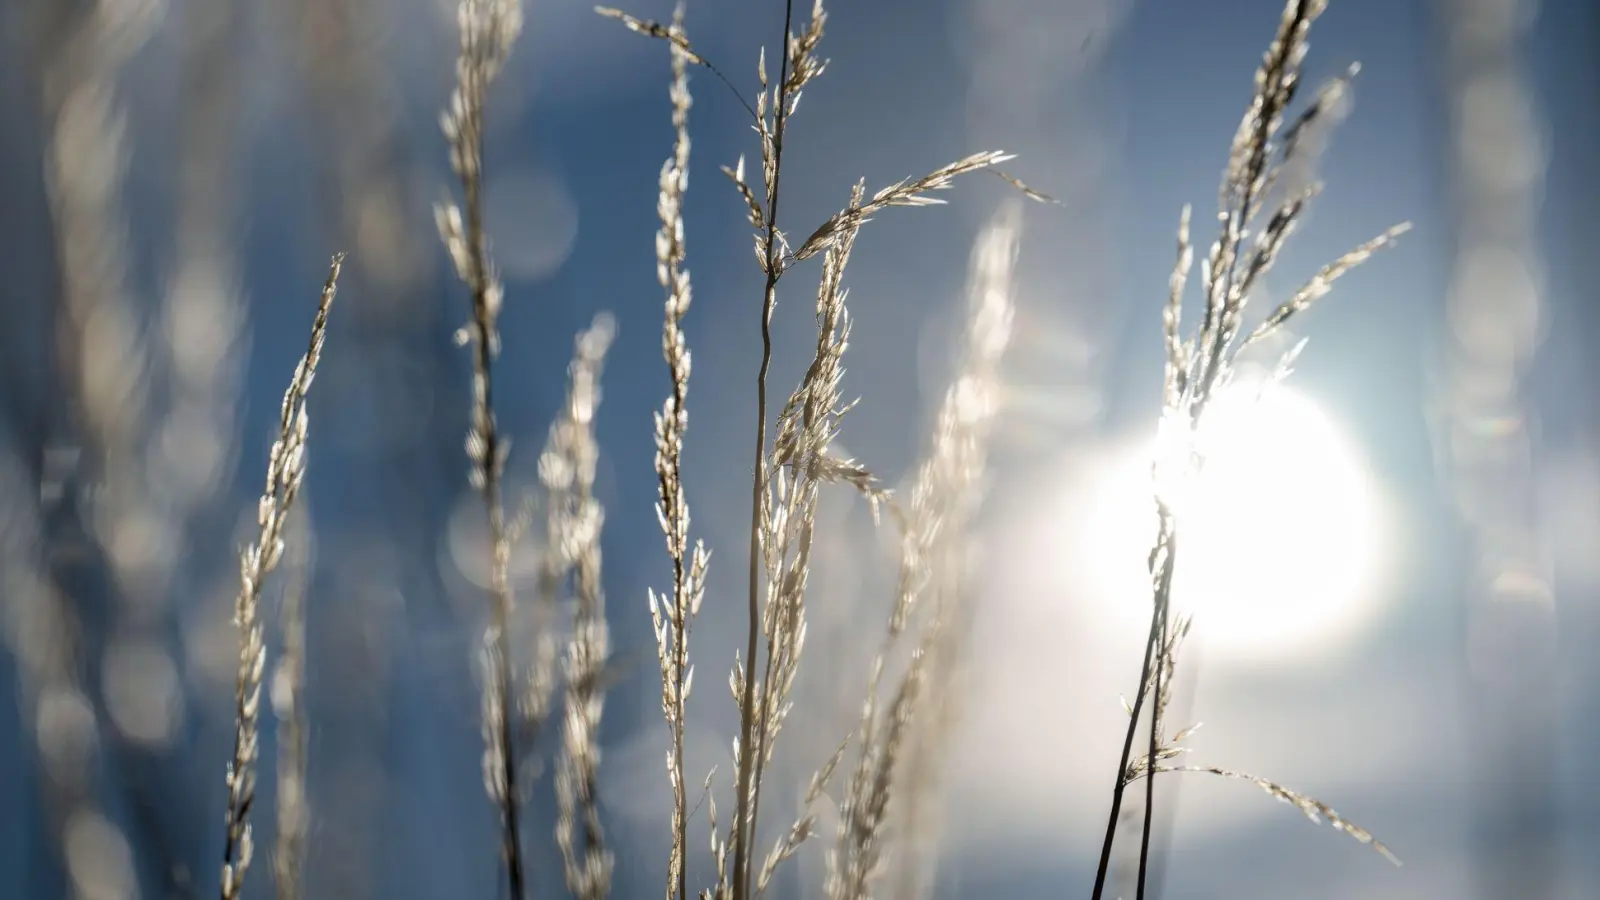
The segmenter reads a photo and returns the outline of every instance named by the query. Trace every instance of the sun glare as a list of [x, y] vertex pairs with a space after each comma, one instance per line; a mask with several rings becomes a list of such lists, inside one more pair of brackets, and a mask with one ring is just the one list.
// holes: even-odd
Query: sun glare
[[[1195, 631], [1209, 646], [1227, 655], [1254, 657], [1296, 654], [1334, 645], [1371, 617], [1378, 595], [1375, 583], [1382, 545], [1379, 501], [1361, 462], [1325, 414], [1311, 400], [1283, 386], [1241, 382], [1216, 396], [1203, 425], [1204, 466], [1183, 491], [1178, 523], [1180, 538], [1174, 590], [1175, 606], [1195, 615]], [[1105, 573], [1121, 604], [1140, 616], [1149, 614], [1149, 585], [1143, 564], [1155, 529], [1150, 468], [1151, 443], [1121, 457], [1105, 481], [1090, 542], [1092, 557], [1117, 571]]]

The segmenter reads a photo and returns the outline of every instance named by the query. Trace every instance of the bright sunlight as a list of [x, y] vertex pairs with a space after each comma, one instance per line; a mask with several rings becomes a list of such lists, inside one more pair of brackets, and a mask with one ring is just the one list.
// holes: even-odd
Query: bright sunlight
[[[1377, 496], [1358, 456], [1314, 402], [1284, 385], [1238, 382], [1215, 397], [1202, 428], [1205, 464], [1182, 493], [1174, 600], [1178, 609], [1193, 613], [1195, 634], [1227, 657], [1263, 657], [1296, 654], [1333, 646], [1371, 617], [1378, 594], [1375, 583], [1382, 545], [1382, 518]], [[1149, 443], [1136, 452], [1120, 456], [1101, 486], [1091, 557], [1107, 565], [1105, 586], [1137, 601], [1127, 605], [1135, 615], [1148, 616], [1149, 582], [1143, 567], [1155, 530]]]

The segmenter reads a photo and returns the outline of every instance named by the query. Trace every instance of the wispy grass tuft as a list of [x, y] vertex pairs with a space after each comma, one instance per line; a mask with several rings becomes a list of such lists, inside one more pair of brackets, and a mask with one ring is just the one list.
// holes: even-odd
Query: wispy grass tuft
[[[717, 883], [705, 896], [743, 900], [762, 894], [778, 869], [812, 833], [813, 805], [825, 791], [848, 745], [848, 740], [816, 771], [797, 819], [758, 867], [751, 845], [757, 835], [765, 772], [787, 717], [806, 638], [806, 591], [822, 487], [832, 484], [847, 485], [867, 500], [876, 518], [891, 496], [867, 467], [830, 452], [850, 408], [841, 387], [850, 328], [843, 277], [857, 233], [875, 213], [892, 206], [927, 206], [943, 202], [934, 195], [965, 174], [988, 170], [1011, 157], [997, 150], [976, 153], [915, 179], [907, 178], [867, 196], [864, 184], [855, 185], [848, 202], [792, 250], [780, 218], [785, 140], [805, 87], [825, 71], [827, 63], [817, 53], [828, 17], [823, 2], [816, 0], [805, 28], [796, 28], [793, 2], [785, 4], [784, 43], [776, 80], [770, 79], [764, 51], [757, 65], [758, 94], [753, 106], [694, 48], [683, 29], [681, 8], [669, 26], [600, 6], [597, 12], [640, 34], [668, 41], [673, 55], [675, 152], [663, 170], [659, 209], [663, 224], [657, 239], [658, 276], [668, 293], [664, 348], [675, 389], [657, 423], [657, 472], [661, 487], [661, 516], [674, 566], [674, 592], [669, 605], [651, 597], [663, 682], [663, 707], [674, 742], [667, 761], [674, 794], [673, 848], [667, 896], [685, 897], [687, 818], [681, 755], [683, 704], [691, 680], [686, 645], [689, 622], [698, 606], [706, 556], [698, 548], [686, 567], [687, 513], [682, 503], [679, 464], [688, 358], [677, 323], [687, 305], [688, 279], [682, 268], [681, 192], [686, 185], [688, 148], [686, 68], [691, 64], [706, 67], [728, 85], [752, 116], [760, 144], [761, 184], [749, 183], [743, 159], [723, 169], [743, 200], [765, 282], [760, 307], [761, 361], [756, 380], [756, 426], [746, 601], [747, 640], [730, 673], [729, 685], [739, 712], [739, 731], [733, 742], [735, 809], [725, 838], [713, 823], [712, 852], [717, 864]], [[794, 266], [816, 256], [823, 258], [816, 298], [817, 335], [813, 358], [800, 382], [772, 420], [767, 390], [774, 340], [771, 326], [781, 280]], [[915, 678], [897, 691], [895, 732], [907, 729], [921, 681]], [[901, 741], [896, 737], [889, 755], [876, 750], [871, 767], [886, 780], [894, 769]], [[886, 792], [869, 803], [863, 814], [881, 820], [888, 810]], [[1049, 199], [1003, 173], [1004, 179], [1034, 199]]]
[[[1155, 463], [1157, 535], [1148, 560], [1154, 598], [1138, 688], [1131, 706], [1093, 893], [1094, 900], [1102, 898], [1126, 787], [1142, 777], [1146, 788], [1137, 880], [1137, 898], [1146, 896], [1157, 773], [1165, 771], [1204, 771], [1229, 777], [1243, 777], [1216, 768], [1163, 768], [1162, 763], [1184, 752], [1183, 741], [1194, 727], [1167, 736], [1165, 718], [1178, 651], [1190, 621], [1172, 611], [1172, 588], [1184, 515], [1180, 497], [1203, 463], [1195, 436], [1203, 429], [1211, 399], [1231, 381], [1238, 352], [1271, 334], [1327, 293], [1335, 279], [1389, 244], [1410, 226], [1398, 225], [1327, 266], [1280, 305], [1241, 342], [1238, 338], [1248, 301], [1322, 186], [1306, 176], [1317, 143], [1306, 138], [1343, 103], [1354, 68], [1318, 93], [1299, 115], [1287, 120], [1301, 84], [1301, 65], [1308, 51], [1310, 27], [1326, 7], [1325, 0], [1288, 0], [1276, 33], [1255, 76], [1255, 90], [1234, 137], [1219, 194], [1219, 234], [1202, 263], [1203, 316], [1197, 331], [1186, 339], [1182, 334], [1182, 307], [1193, 256], [1190, 240], [1190, 209], [1183, 209], [1178, 232], [1178, 259], [1170, 279], [1163, 324], [1167, 360], [1159, 444]], [[1249, 779], [1304, 809], [1329, 810], [1326, 806], [1265, 780]], [[1132, 748], [1148, 700], [1147, 751], [1135, 759]], [[1301, 343], [1282, 356], [1275, 377], [1285, 377]], [[1367, 832], [1349, 825], [1342, 830], [1372, 842]]]

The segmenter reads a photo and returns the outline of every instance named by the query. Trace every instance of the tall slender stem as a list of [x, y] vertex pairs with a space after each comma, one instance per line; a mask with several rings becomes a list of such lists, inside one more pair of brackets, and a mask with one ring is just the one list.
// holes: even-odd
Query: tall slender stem
[[[491, 327], [486, 318], [488, 281], [486, 273], [480, 272], [473, 287], [473, 304], [480, 334], [475, 344], [475, 365], [482, 379], [478, 428], [482, 443], [483, 461], [481, 468], [492, 558], [491, 584], [495, 666], [491, 676], [498, 684], [499, 725], [495, 732], [504, 791], [501, 801], [503, 850], [512, 900], [523, 900], [525, 883], [520, 842], [519, 792], [511, 725], [513, 720], [511, 654], [509, 630], [512, 604], [509, 580], [509, 544], [506, 537], [499, 462], [503, 448], [493, 413], [492, 348]], [[475, 178], [464, 180], [468, 240], [473, 260], [484, 260], [480, 181]]]
[[[1155, 764], [1159, 748], [1166, 663], [1164, 656], [1167, 647], [1169, 606], [1164, 598], [1158, 598], [1155, 614], [1158, 618], [1155, 645], [1159, 654], [1154, 662], [1152, 700], [1148, 745], [1145, 806], [1142, 827], [1136, 894], [1137, 900], [1145, 899], [1154, 810]], [[1170, 563], [1163, 573], [1164, 579], [1171, 570]]]
[[1157, 648], [1162, 639], [1163, 613], [1170, 595], [1176, 560], [1176, 532], [1167, 535], [1167, 549], [1156, 590], [1139, 686], [1130, 714], [1124, 743], [1116, 775], [1112, 801], [1091, 900], [1102, 900], [1108, 874], [1117, 825], [1128, 781], [1127, 773], [1140, 716], [1153, 674], [1152, 665], [1158, 663]]
[[740, 750], [735, 804], [733, 900], [746, 900], [749, 894], [749, 843], [754, 839], [755, 817], [751, 780], [759, 758], [755, 738], [755, 659], [759, 649], [763, 510], [763, 499], [766, 486], [767, 381], [772, 355], [771, 320], [776, 301], [776, 286], [783, 270], [777, 249], [779, 187], [787, 112], [787, 89], [789, 62], [788, 42], [792, 23], [793, 1], [786, 0], [777, 102], [774, 114], [772, 178], [768, 189], [764, 246], [766, 277], [761, 319], [762, 355], [757, 381], [757, 420], [749, 550], [747, 612], [748, 619], [744, 685], [741, 701]]

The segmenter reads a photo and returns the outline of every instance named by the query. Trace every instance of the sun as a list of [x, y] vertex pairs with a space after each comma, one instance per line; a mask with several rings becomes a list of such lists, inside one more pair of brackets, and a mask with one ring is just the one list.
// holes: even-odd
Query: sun
[[[1302, 654], [1317, 647], [1333, 647], [1372, 617], [1379, 594], [1376, 583], [1384, 542], [1379, 499], [1361, 459], [1328, 417], [1311, 399], [1281, 384], [1245, 380], [1233, 384], [1214, 398], [1199, 433], [1205, 463], [1183, 483], [1177, 516], [1180, 539], [1174, 583], [1174, 606], [1194, 615], [1195, 631], [1213, 651], [1236, 658]], [[1150, 599], [1144, 563], [1155, 529], [1151, 468], [1153, 442], [1144, 442], [1136, 453], [1123, 454], [1104, 481], [1091, 538], [1091, 558], [1105, 560], [1121, 604], [1147, 617]]]

